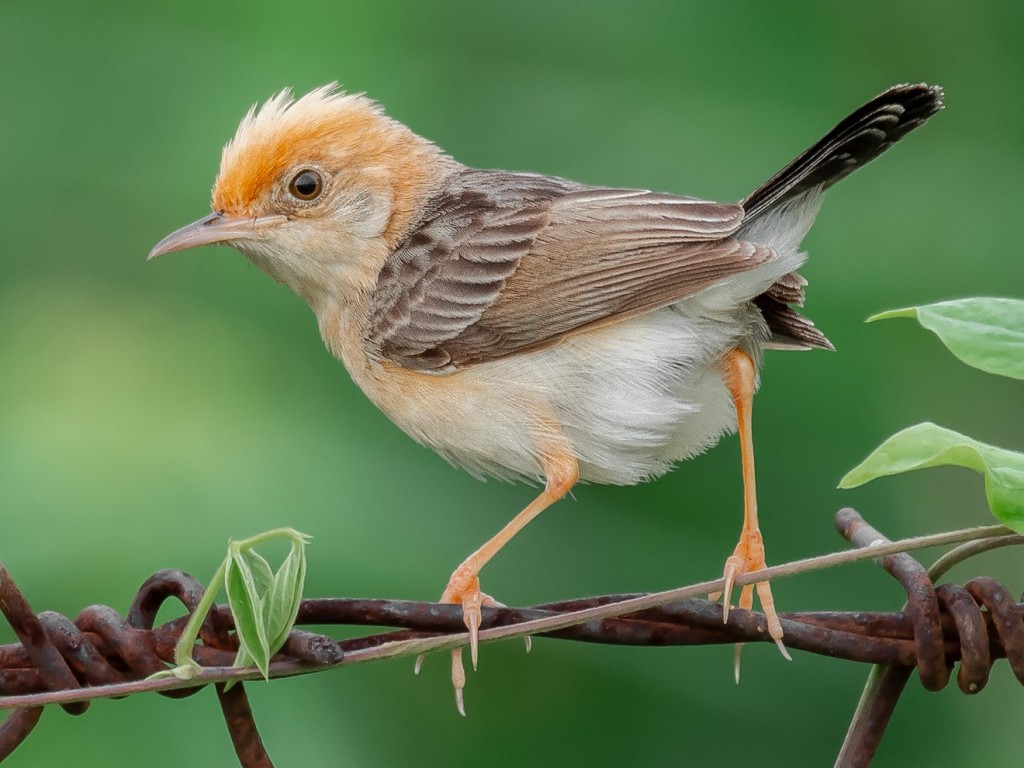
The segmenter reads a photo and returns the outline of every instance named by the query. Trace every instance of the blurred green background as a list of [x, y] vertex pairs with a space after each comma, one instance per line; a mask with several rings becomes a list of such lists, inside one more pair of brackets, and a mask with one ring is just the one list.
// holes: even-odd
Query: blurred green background
[[[477, 482], [412, 442], [369, 404], [322, 346], [309, 308], [228, 249], [195, 251], [145, 263], [146, 252], [162, 235], [204, 213], [222, 146], [249, 105], [290, 84], [301, 92], [334, 79], [381, 100], [390, 113], [470, 165], [543, 171], [599, 184], [645, 187], [727, 200], [741, 198], [855, 107], [892, 83], [925, 80], [947, 87], [948, 109], [875, 164], [834, 188], [808, 240], [809, 313], [835, 342], [838, 353], [769, 354], [754, 415], [762, 515], [770, 562], [841, 549], [830, 519], [839, 507], [854, 504], [892, 538], [989, 522], [979, 478], [961, 470], [935, 470], [846, 492], [834, 490], [839, 477], [888, 434], [926, 418], [1008, 448], [1024, 444], [1022, 386], [965, 368], [909, 320], [864, 326], [863, 317], [886, 308], [968, 295], [1024, 295], [1024, 264], [1017, 229], [1024, 184], [1024, 6], [1015, 1], [973, 4], [865, 0], [855, 3], [375, 2], [35, 2], [4, 0], [0, 10], [0, 470], [0, 555], [35, 607], [71, 613], [95, 601], [125, 610], [140, 582], [157, 568], [181, 567], [207, 580], [229, 539], [288, 524], [314, 535], [307, 594], [435, 599], [453, 567], [528, 502], [530, 488]], [[487, 646], [467, 691], [468, 720], [455, 714], [443, 656], [432, 657], [418, 680], [407, 661], [380, 663], [249, 688], [257, 719], [277, 765], [831, 765], [867, 669], [805, 654], [786, 664], [771, 647], [747, 647], [742, 685], [732, 684], [731, 648], [627, 649], [539, 641], [528, 658], [518, 642]], [[658, 590], [717, 576], [740, 531], [741, 490], [736, 439], [656, 482], [637, 488], [583, 487], [532, 525], [484, 571], [484, 588], [508, 603], [525, 604], [614, 591]], [[234, 758], [211, 691], [184, 702], [149, 696], [96, 704], [81, 719], [51, 711], [10, 765], [228, 766]], [[956, 764], [1019, 765], [1020, 688], [1001, 664], [981, 697], [925, 693], [913, 682], [898, 710], [876, 765]], [[775, 583], [780, 609], [899, 608], [901, 591], [875, 565], [865, 564]], [[961, 566], [955, 579], [990, 572], [1020, 590], [1019, 552]]]

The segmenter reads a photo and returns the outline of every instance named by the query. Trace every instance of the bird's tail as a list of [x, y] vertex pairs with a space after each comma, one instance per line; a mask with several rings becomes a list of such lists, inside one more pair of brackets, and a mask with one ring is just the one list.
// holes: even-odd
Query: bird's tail
[[[893, 86], [853, 112], [816, 143], [796, 158], [741, 202], [745, 212], [744, 223], [738, 234], [777, 245], [780, 251], [802, 258], [797, 248], [814, 219], [824, 190], [881, 154], [910, 131], [924, 123], [943, 106], [943, 93], [940, 87], [917, 84]], [[832, 345], [810, 320], [792, 308], [803, 304], [805, 280], [795, 272], [790, 272], [777, 281], [765, 292], [754, 299], [772, 333], [771, 346], [803, 350], [812, 347], [833, 349]]]
[[940, 87], [923, 84], [905, 84], [891, 87], [850, 114], [821, 139], [778, 172], [741, 202], [746, 213], [745, 220], [750, 221], [772, 208], [814, 188], [826, 189], [881, 154], [910, 131], [923, 124], [943, 106], [943, 92]]

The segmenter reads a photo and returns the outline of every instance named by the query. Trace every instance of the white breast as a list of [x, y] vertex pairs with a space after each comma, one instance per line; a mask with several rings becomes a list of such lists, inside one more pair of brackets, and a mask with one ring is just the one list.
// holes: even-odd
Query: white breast
[[545, 424], [558, 424], [580, 464], [580, 478], [588, 481], [617, 484], [633, 484], [669, 471], [674, 462], [695, 455], [713, 445], [724, 433], [735, 429], [735, 414], [717, 362], [725, 352], [765, 332], [751, 325], [760, 321], [754, 313], [718, 319], [688, 315], [686, 305], [677, 305], [570, 338], [548, 349], [466, 369], [458, 374], [464, 379], [457, 402], [449, 401], [429, 419], [413, 418], [401, 426], [456, 464], [475, 474], [512, 479], [518, 476], [537, 478], [542, 475], [538, 452], [543, 449]]

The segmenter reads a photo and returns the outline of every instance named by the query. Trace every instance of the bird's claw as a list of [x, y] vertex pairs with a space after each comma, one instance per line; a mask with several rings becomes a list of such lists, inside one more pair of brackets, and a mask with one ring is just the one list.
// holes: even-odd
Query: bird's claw
[[451, 676], [457, 710], [461, 716], [466, 717], [464, 698], [464, 690], [466, 682], [466, 676], [462, 660], [462, 648], [454, 648], [452, 652]]
[[[469, 633], [469, 644], [472, 667], [475, 672], [478, 668], [479, 650], [479, 632], [482, 621], [482, 607], [508, 607], [480, 590], [478, 576], [465, 572], [460, 568], [455, 571], [439, 602], [462, 605], [463, 621]], [[464, 691], [466, 680], [461, 647], [451, 650], [451, 675], [457, 710], [465, 717]], [[426, 655], [420, 654], [415, 661], [414, 673], [419, 674]], [[528, 654], [532, 648], [532, 639], [525, 635], [524, 640]]]
[[[745, 564], [745, 560], [737, 554], [734, 554], [726, 560], [723, 573], [724, 583], [723, 590], [721, 594], [723, 601], [723, 623], [727, 623], [731, 606], [731, 601], [732, 593], [736, 576], [743, 571]], [[741, 591], [740, 606], [742, 609], [743, 598], [747, 591], [747, 586]]]
[[463, 620], [469, 632], [469, 642], [471, 661], [474, 671], [478, 669], [479, 647], [479, 629], [482, 622], [482, 613], [481, 609], [483, 605], [498, 605], [494, 599], [476, 589], [462, 598]]
[[[723, 593], [723, 623], [727, 623], [731, 606], [731, 594], [738, 574], [748, 573], [766, 568], [763, 543], [759, 533], [748, 533], [742, 537], [733, 554], [726, 561], [723, 573], [724, 582]], [[765, 581], [744, 585], [741, 589], [737, 607], [749, 611], [753, 605], [753, 598], [755, 590], [762, 607], [767, 624], [768, 633], [785, 659], [791, 662], [792, 658], [782, 641], [783, 629], [774, 605], [774, 600], [769, 582]], [[740, 662], [742, 643], [736, 643], [734, 655], [734, 677], [738, 684], [740, 677]]]

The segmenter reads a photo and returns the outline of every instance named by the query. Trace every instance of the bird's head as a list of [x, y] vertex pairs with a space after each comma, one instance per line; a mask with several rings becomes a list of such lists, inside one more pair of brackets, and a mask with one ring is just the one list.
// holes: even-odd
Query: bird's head
[[212, 213], [168, 235], [153, 248], [148, 258], [199, 246], [222, 243], [240, 250], [260, 268], [313, 304], [332, 298], [346, 298], [352, 292], [371, 288], [381, 265], [456, 164], [434, 145], [385, 115], [378, 105], [362, 95], [343, 93], [332, 83], [295, 100], [287, 89], [275, 95], [258, 109], [255, 104], [242, 120], [233, 139], [223, 149], [220, 170], [212, 191]]

